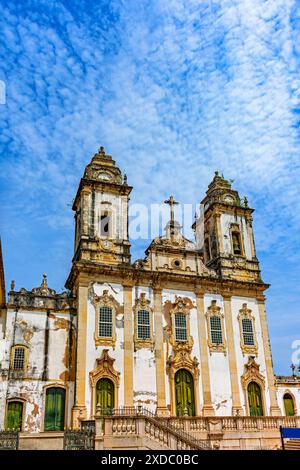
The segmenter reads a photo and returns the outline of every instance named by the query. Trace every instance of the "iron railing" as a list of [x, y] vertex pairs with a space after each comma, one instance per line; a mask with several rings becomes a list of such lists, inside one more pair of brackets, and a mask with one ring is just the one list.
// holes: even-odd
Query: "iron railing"
[[19, 432], [17, 431], [0, 431], [0, 450], [18, 450], [19, 446]]
[[92, 429], [83, 429], [79, 430], [66, 430], [64, 433], [64, 444], [63, 446], [64, 450], [94, 450], [95, 446], [95, 431]]

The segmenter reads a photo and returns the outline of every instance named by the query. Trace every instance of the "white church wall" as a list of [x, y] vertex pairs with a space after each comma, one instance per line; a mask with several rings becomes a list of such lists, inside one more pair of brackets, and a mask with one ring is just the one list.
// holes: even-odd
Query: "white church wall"
[[[154, 348], [151, 349], [147, 347], [135, 350], [133, 358], [134, 362], [133, 375], [133, 401], [135, 406], [140, 405], [154, 413], [156, 409], [157, 400], [156, 391], [156, 369]], [[137, 299], [139, 299], [141, 294], [144, 293], [147, 300], [150, 300], [150, 307], [153, 308], [153, 292], [151, 288], [140, 286], [134, 286], [132, 294], [132, 306], [134, 306]], [[134, 314], [133, 316], [133, 329], [134, 327]]]
[[45, 336], [47, 316], [46, 311], [37, 311], [19, 310], [16, 317], [16, 312], [8, 309], [7, 316], [6, 338], [2, 342], [1, 368], [6, 370], [8, 374], [12, 346], [18, 344], [28, 346], [28, 357], [27, 368], [24, 373], [25, 381], [22, 374], [10, 370], [10, 381], [0, 382], [0, 428], [4, 429], [7, 400], [16, 398], [24, 401], [24, 415], [23, 430], [31, 432], [38, 432], [43, 430], [43, 425], [45, 405], [45, 391], [47, 386], [59, 384], [67, 386], [69, 396], [67, 401], [69, 408], [73, 405], [73, 384], [67, 383], [66, 369], [68, 364], [64, 361], [68, 344], [69, 315], [64, 313], [49, 314], [49, 338], [47, 360], [47, 380], [42, 380], [45, 361]]
[[[91, 408], [92, 389], [91, 388], [89, 374], [96, 366], [96, 359], [101, 357], [102, 352], [104, 349], [108, 349], [109, 356], [115, 360], [114, 365], [115, 370], [120, 372], [120, 383], [118, 397], [118, 406], [124, 406], [124, 340], [124, 317], [123, 313], [119, 313], [116, 317], [116, 340], [115, 347], [105, 345], [97, 346], [95, 344], [94, 336], [96, 323], [95, 314], [95, 309], [90, 296], [88, 299], [87, 324], [86, 359], [86, 380], [85, 384], [86, 398], [86, 405], [88, 414], [91, 418], [95, 412]], [[108, 290], [108, 294], [113, 296], [115, 300], [123, 307], [123, 287], [121, 284], [107, 283], [100, 284], [94, 282], [93, 287], [94, 291], [97, 296], [103, 295], [103, 290]]]
[[[166, 303], [172, 304], [176, 301], [176, 297], [181, 297], [186, 300], [190, 308], [190, 334], [193, 339], [193, 346], [190, 354], [192, 358], [196, 357], [199, 363], [199, 371], [201, 375], [200, 356], [200, 351], [198, 329], [197, 311], [196, 304], [196, 298], [195, 294], [189, 291], [179, 290], [173, 290], [163, 289], [162, 294], [162, 302], [163, 308]], [[169, 379], [166, 373], [165, 377], [165, 381], [166, 395], [167, 405], [170, 405], [170, 400]], [[198, 395], [200, 406], [202, 405], [203, 401], [203, 394], [200, 379], [199, 384]], [[165, 364], [170, 354], [172, 354], [172, 350], [171, 346], [165, 345]], [[164, 327], [168, 326], [165, 315], [164, 317]]]
[[286, 393], [290, 394], [294, 399], [294, 405], [296, 409], [297, 415], [299, 415], [300, 413], [300, 386], [292, 385], [288, 384], [285, 384], [277, 386], [276, 394], [277, 396], [278, 404], [281, 410], [283, 416], [285, 416], [285, 414], [284, 403], [283, 398]]
[[231, 238], [230, 229], [231, 224], [238, 224], [240, 228], [242, 234], [244, 245], [246, 259], [252, 259], [252, 254], [250, 241], [245, 219], [239, 216], [235, 216], [231, 214], [221, 214], [221, 228], [224, 251], [225, 255], [232, 254]]
[[[221, 352], [210, 352], [208, 349], [208, 355], [209, 369], [211, 388], [212, 402], [217, 416], [226, 416], [231, 415], [232, 409], [232, 403], [231, 388], [228, 355]], [[205, 314], [212, 300], [216, 300], [217, 306], [221, 308], [224, 315], [224, 309], [222, 297], [218, 295], [206, 294], [204, 298]], [[205, 321], [206, 328], [204, 333], [206, 338], [208, 338], [207, 323]], [[227, 341], [226, 334], [226, 328], [223, 333], [226, 341]]]
[[252, 311], [252, 314], [255, 319], [255, 329], [258, 348], [258, 354], [255, 360], [260, 366], [259, 372], [262, 374], [265, 380], [265, 392], [264, 392], [266, 412], [269, 416], [270, 410], [270, 405], [269, 388], [267, 380], [265, 360], [263, 343], [261, 326], [258, 305], [256, 300], [252, 298], [240, 297], [232, 297], [231, 301], [232, 317], [235, 349], [237, 364], [238, 379], [241, 401], [246, 414], [246, 409], [245, 394], [242, 386], [241, 377], [245, 371], [245, 367], [251, 354], [245, 354], [244, 356], [241, 347], [241, 340], [239, 323], [238, 319], [239, 311], [244, 303], [247, 303], [247, 307]]

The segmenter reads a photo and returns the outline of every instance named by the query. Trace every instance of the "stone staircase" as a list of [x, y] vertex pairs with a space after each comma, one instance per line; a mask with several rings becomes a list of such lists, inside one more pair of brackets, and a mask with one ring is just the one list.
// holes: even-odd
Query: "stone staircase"
[[178, 428], [168, 420], [157, 416], [146, 409], [141, 407], [124, 407], [111, 410], [98, 410], [95, 417], [96, 425], [96, 448], [98, 443], [103, 442], [103, 448], [109, 448], [123, 446], [156, 449], [189, 450], [211, 450], [211, 443], [207, 440], [201, 440], [196, 438], [192, 434]]

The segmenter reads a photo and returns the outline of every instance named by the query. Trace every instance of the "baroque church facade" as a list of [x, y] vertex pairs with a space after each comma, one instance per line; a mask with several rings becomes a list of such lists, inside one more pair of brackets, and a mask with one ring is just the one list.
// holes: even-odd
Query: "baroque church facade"
[[73, 203], [75, 218], [74, 256], [66, 285], [67, 291], [59, 294], [49, 287], [45, 274], [40, 286], [29, 291], [23, 288], [16, 290], [13, 281], [6, 300], [3, 265], [1, 254], [0, 292], [0, 429], [18, 429], [25, 435], [44, 435], [69, 428], [78, 429], [83, 422], [95, 419], [95, 415], [113, 416], [116, 409], [146, 409], [159, 419], [183, 421], [206, 419], [211, 423], [222, 422], [223, 430], [227, 419], [256, 419], [295, 416], [300, 408], [300, 381], [296, 376], [278, 377], [274, 375], [265, 305], [265, 290], [269, 287], [262, 279], [255, 248], [252, 221], [253, 211], [232, 187], [230, 182], [216, 172], [203, 200], [204, 213], [193, 225], [195, 241], [184, 238], [179, 223], [174, 220], [174, 197], [166, 201], [171, 207], [171, 216], [163, 235], [155, 238], [145, 252], [145, 258], [132, 263], [128, 233], [128, 207], [131, 188], [112, 158], [101, 146], [86, 168]]

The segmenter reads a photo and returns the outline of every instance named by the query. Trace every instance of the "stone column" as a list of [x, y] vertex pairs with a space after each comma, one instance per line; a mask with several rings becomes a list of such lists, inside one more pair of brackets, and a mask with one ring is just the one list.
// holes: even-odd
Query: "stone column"
[[250, 243], [252, 259], [256, 258], [256, 251], [255, 247], [253, 231], [252, 224], [252, 217], [247, 217], [246, 220], [248, 235]]
[[269, 387], [270, 405], [270, 416], [281, 416], [282, 414], [278, 404], [277, 399], [275, 387], [275, 381], [273, 369], [272, 358], [271, 352], [269, 335], [266, 315], [265, 304], [264, 305], [265, 299], [264, 295], [257, 298], [258, 303], [263, 342], [266, 370], [267, 379]]
[[230, 375], [231, 388], [232, 398], [232, 415], [243, 415], [244, 411], [241, 405], [240, 396], [239, 380], [237, 370], [237, 365], [235, 348], [233, 327], [231, 305], [231, 296], [224, 296], [223, 294], [224, 306], [225, 321], [226, 327], [226, 332], [228, 351], [228, 355]]
[[124, 406], [133, 406], [133, 317], [132, 294], [132, 285], [123, 285], [124, 299], [124, 373]]
[[83, 188], [81, 191], [81, 235], [84, 239], [89, 237], [89, 226], [90, 222], [89, 218], [90, 208], [90, 199], [91, 189], [89, 188]]
[[221, 225], [220, 217], [221, 219], [221, 214], [217, 213], [219, 214], [215, 214], [214, 218], [215, 218], [216, 229], [217, 233], [217, 239], [219, 255], [224, 253], [223, 239]]
[[163, 341], [162, 309], [162, 290], [155, 288], [154, 291], [154, 319], [155, 341], [155, 351], [156, 373], [156, 380], [157, 402], [157, 416], [165, 416], [169, 415], [169, 411], [166, 405], [165, 380], [165, 363]]
[[77, 340], [76, 369], [75, 394], [75, 403], [72, 409], [72, 428], [78, 428], [80, 425], [80, 419], [86, 419], [87, 415], [85, 391], [87, 374], [86, 365], [86, 355], [87, 333], [87, 319], [88, 297], [88, 285], [79, 285], [77, 292], [78, 300], [78, 311]]
[[211, 390], [210, 378], [209, 369], [209, 363], [207, 343], [206, 322], [205, 316], [204, 301], [204, 293], [199, 290], [195, 290], [196, 297], [197, 313], [198, 329], [199, 339], [200, 353], [201, 375], [202, 386], [203, 396], [203, 407], [202, 412], [203, 416], [212, 416], [215, 414], [214, 409], [212, 405]]

